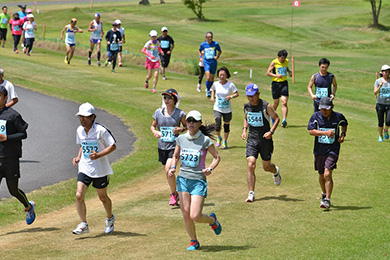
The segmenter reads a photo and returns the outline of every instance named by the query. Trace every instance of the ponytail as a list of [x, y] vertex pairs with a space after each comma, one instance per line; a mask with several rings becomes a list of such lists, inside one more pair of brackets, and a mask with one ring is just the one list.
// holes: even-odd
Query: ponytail
[[210, 124], [201, 125], [199, 129], [204, 135], [209, 137], [211, 139], [215, 141], [216, 139], [215, 132], [216, 128], [216, 124], [214, 123]]

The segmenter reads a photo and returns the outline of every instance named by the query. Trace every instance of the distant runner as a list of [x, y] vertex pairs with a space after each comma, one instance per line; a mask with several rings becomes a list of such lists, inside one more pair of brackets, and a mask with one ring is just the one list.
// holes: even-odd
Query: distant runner
[[19, 100], [13, 84], [11, 82], [4, 79], [4, 71], [1, 67], [0, 69], [0, 86], [2, 86], [6, 88], [8, 94], [7, 96], [7, 100], [5, 106], [7, 107], [11, 107], [17, 103], [18, 103]]
[[125, 44], [126, 43], [125, 38], [125, 30], [121, 25], [121, 20], [118, 19], [115, 21], [118, 25], [118, 29], [116, 29], [120, 32], [122, 39], [121, 43], [119, 43], [118, 61], [118, 66], [121, 67], [122, 67], [122, 58], [123, 44]]
[[160, 43], [161, 48], [164, 54], [160, 54], [161, 64], [161, 73], [164, 81], [165, 79], [166, 81], [165, 70], [169, 64], [171, 55], [175, 45], [174, 46], [174, 41], [172, 37], [168, 35], [168, 28], [166, 27], [162, 27], [161, 32], [162, 32], [162, 36], [158, 37], [158, 39], [157, 39]]
[[[383, 143], [383, 136], [386, 140], [389, 139], [389, 133], [388, 131], [390, 126], [390, 80], [390, 65], [383, 65], [381, 68], [381, 75], [383, 76], [376, 80], [374, 84], [374, 93], [377, 97], [376, 106], [377, 115], [378, 119], [378, 130], [379, 134], [378, 141]], [[382, 126], [385, 124], [385, 127]]]
[[108, 61], [112, 62], [112, 68], [111, 72], [115, 74], [115, 69], [118, 53], [120, 48], [119, 45], [122, 41], [122, 37], [120, 31], [119, 33], [118, 28], [119, 24], [115, 21], [112, 25], [113, 28], [107, 32], [105, 38], [107, 42], [107, 46], [108, 58], [105, 63], [105, 66], [107, 66]]
[[25, 52], [29, 57], [32, 50], [34, 41], [35, 41], [35, 36], [34, 31], [37, 31], [37, 27], [35, 22], [34, 21], [34, 15], [32, 14], [28, 14], [27, 17], [29, 20], [23, 24], [23, 29], [25, 33], [25, 37], [26, 43]]
[[157, 31], [153, 30], [149, 33], [150, 38], [152, 39], [146, 42], [142, 51], [146, 56], [145, 68], [147, 69], [147, 75], [145, 79], [145, 88], [149, 88], [149, 79], [151, 79], [153, 71], [154, 71], [154, 76], [152, 92], [155, 93], [156, 91], [156, 87], [158, 80], [159, 70], [160, 66], [159, 59], [159, 54], [163, 54], [159, 41], [157, 39], [157, 35], [158, 35]]
[[7, 33], [7, 29], [9, 24], [9, 22], [11, 19], [9, 15], [8, 13], [7, 15], [8, 8], [5, 6], [3, 6], [2, 9], [3, 13], [0, 14], [0, 43], [2, 42], [1, 46], [2, 46], [3, 49], [5, 46]]
[[61, 33], [61, 40], [64, 40], [63, 35], [65, 31], [66, 34], [65, 39], [66, 49], [67, 47], [66, 55], [64, 61], [66, 64], [70, 64], [70, 62], [73, 56], [75, 49], [76, 44], [75, 33], [84, 33], [81, 29], [76, 26], [77, 20], [76, 18], [72, 18], [69, 24], [65, 26]]
[[97, 65], [100, 66], [101, 64], [100, 60], [101, 56], [101, 50], [100, 52], [102, 38], [104, 35], [103, 27], [103, 23], [100, 19], [100, 15], [99, 13], [95, 13], [95, 18], [90, 23], [88, 28], [88, 32], [91, 32], [90, 41], [90, 47], [88, 59], [88, 65], [91, 65], [91, 56], [94, 49], [95, 44], [96, 45], [97, 57]]
[[14, 41], [13, 49], [16, 54], [20, 53], [19, 52], [18, 49], [18, 45], [20, 41], [23, 32], [22, 28], [24, 23], [24, 20], [19, 18], [19, 16], [18, 12], [15, 12], [12, 19], [9, 21], [11, 27], [13, 39]]

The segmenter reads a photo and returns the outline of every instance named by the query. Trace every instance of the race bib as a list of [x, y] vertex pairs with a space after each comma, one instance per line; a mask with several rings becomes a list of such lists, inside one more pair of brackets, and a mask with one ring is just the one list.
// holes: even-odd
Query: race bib
[[161, 48], [164, 49], [168, 49], [170, 44], [170, 42], [168, 41], [162, 40], [164, 41], [161, 41], [160, 45], [161, 43]]
[[317, 98], [322, 99], [320, 98], [327, 97], [328, 97], [328, 88], [316, 88], [316, 94]]
[[204, 55], [206, 59], [214, 59], [215, 53], [215, 49], [216, 48], [213, 47], [205, 49], [205, 55]]
[[154, 57], [158, 57], [159, 51], [158, 53], [158, 49], [154, 49], [153, 51], [152, 49], [152, 54]]
[[249, 124], [254, 127], [260, 127], [264, 126], [263, 117], [262, 113], [260, 112], [247, 112], [247, 120], [248, 124]]
[[90, 160], [90, 152], [91, 154], [93, 150], [94, 151], [97, 153], [99, 152], [99, 148], [98, 141], [96, 140], [86, 140], [81, 142], [82, 152], [84, 156], [84, 158], [89, 158]]
[[21, 30], [20, 27], [21, 26], [15, 25], [14, 27], [14, 31], [20, 31]]
[[2, 18], [1, 21], [2, 24], [7, 24], [8, 23], [8, 19], [6, 18]]
[[7, 135], [6, 128], [6, 124], [7, 120], [0, 120], [0, 134], [2, 134], [6, 136]]
[[230, 106], [230, 101], [228, 101], [224, 98], [220, 98], [220, 96], [217, 101], [217, 104], [218, 108], [223, 109], [229, 108]]
[[180, 154], [180, 158], [183, 166], [192, 167], [194, 168], [199, 166], [200, 162], [200, 150], [188, 149], [181, 149]]
[[[330, 137], [325, 135], [320, 135], [322, 136], [318, 136], [318, 142], [324, 144], [333, 144], [335, 140], [335, 137], [331, 138]], [[319, 128], [319, 131], [323, 131], [334, 130], [333, 128]]]
[[284, 76], [288, 75], [287, 74], [287, 67], [281, 67], [277, 68], [277, 74], [282, 74]]
[[380, 91], [380, 97], [383, 98], [389, 98], [390, 96], [390, 87], [382, 87]]
[[160, 127], [161, 135], [160, 139], [164, 142], [174, 142], [176, 138], [176, 137], [173, 132], [174, 127]]
[[68, 41], [71, 42], [75, 42], [75, 35], [73, 34], [68, 34]]
[[101, 30], [97, 29], [99, 30], [94, 31], [93, 34], [95, 37], [100, 37], [101, 35]]
[[110, 45], [110, 49], [111, 51], [115, 51], [119, 49], [118, 45], [119, 47], [118, 43], [111, 43]]

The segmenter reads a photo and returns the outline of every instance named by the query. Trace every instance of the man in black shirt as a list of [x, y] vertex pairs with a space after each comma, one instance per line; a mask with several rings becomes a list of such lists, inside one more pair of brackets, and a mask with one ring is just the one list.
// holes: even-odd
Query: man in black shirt
[[24, 192], [18, 188], [18, 181], [20, 177], [20, 169], [19, 160], [22, 156], [22, 139], [27, 139], [27, 132], [26, 132], [28, 125], [22, 118], [20, 114], [11, 108], [6, 107], [5, 105], [7, 101], [8, 91], [2, 86], [0, 86], [0, 183], [3, 177], [6, 179], [7, 186], [10, 194], [18, 199], [25, 207], [26, 217], [26, 221], [28, 225], [32, 224], [35, 219], [35, 203], [32, 201], [29, 202]]
[[122, 39], [121, 33], [116, 29], [118, 29], [118, 25], [115, 21], [112, 25], [114, 27], [109, 31], [108, 31], [105, 37], [106, 41], [107, 39], [107, 44], [108, 60], [106, 60], [105, 65], [106, 67], [108, 63], [108, 61], [112, 61], [112, 73], [115, 73], [115, 69], [117, 57], [119, 50], [119, 43], [121, 43]]
[[161, 49], [163, 50], [164, 54], [160, 54], [161, 66], [161, 73], [163, 77], [163, 80], [166, 80], [165, 74], [165, 70], [168, 66], [170, 61], [170, 57], [173, 49], [174, 47], [174, 41], [171, 36], [167, 35], [168, 31], [167, 27], [162, 27], [161, 32], [162, 30], [162, 36], [158, 37], [158, 39], [157, 39], [160, 43]]

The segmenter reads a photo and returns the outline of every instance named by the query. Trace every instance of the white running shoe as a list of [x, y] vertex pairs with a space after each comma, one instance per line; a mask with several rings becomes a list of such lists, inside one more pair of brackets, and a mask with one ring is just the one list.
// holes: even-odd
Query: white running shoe
[[107, 233], [107, 234], [112, 232], [114, 229], [114, 227], [115, 217], [113, 213], [112, 216], [110, 219], [106, 219], [105, 233]]
[[278, 186], [280, 185], [282, 180], [281, 177], [279, 169], [279, 167], [275, 166], [277, 171], [277, 174], [273, 176], [274, 182], [275, 185]]
[[255, 199], [254, 192], [252, 191], [250, 191], [248, 195], [248, 199], [247, 197], [246, 202], [253, 202]]
[[198, 83], [197, 87], [197, 91], [200, 92], [201, 92], [201, 84]]
[[89, 232], [89, 228], [87, 223], [85, 222], [81, 222], [76, 228], [72, 233], [78, 235], [85, 233], [88, 233]]

